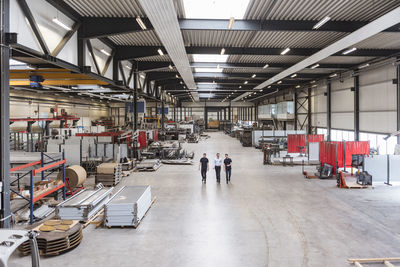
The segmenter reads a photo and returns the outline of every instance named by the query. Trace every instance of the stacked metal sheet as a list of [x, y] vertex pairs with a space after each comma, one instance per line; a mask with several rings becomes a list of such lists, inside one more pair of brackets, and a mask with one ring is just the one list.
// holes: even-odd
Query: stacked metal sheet
[[161, 165], [161, 161], [158, 159], [145, 159], [137, 163], [137, 169], [140, 171], [156, 171]]
[[97, 172], [95, 181], [97, 185], [99, 182], [105, 186], [114, 186], [118, 184], [121, 181], [122, 177], [122, 168], [121, 164], [117, 163], [103, 163], [98, 166], [97, 167]]
[[149, 186], [125, 186], [118, 191], [105, 206], [105, 225], [109, 227], [116, 226], [132, 226], [137, 227], [140, 222], [150, 207], [152, 202], [151, 187]]
[[100, 184], [97, 189], [85, 189], [81, 191], [77, 194], [65, 201], [57, 205], [56, 210], [56, 214], [57, 218], [65, 220], [65, 219], [74, 220], [87, 221], [97, 213], [110, 199], [111, 194], [113, 187], [109, 188], [105, 188]]

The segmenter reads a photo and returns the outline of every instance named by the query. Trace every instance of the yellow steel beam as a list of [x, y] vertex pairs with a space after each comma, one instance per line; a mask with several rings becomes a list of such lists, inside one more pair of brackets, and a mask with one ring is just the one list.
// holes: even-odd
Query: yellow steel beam
[[[82, 79], [78, 79], [72, 80], [73, 79], [69, 80], [44, 80], [46, 81], [39, 83], [43, 85], [62, 86], [70, 86], [82, 84], [104, 85], [108, 85], [108, 83], [103, 81], [96, 80]], [[27, 80], [10, 80], [10, 86], [29, 86], [31, 81]]]

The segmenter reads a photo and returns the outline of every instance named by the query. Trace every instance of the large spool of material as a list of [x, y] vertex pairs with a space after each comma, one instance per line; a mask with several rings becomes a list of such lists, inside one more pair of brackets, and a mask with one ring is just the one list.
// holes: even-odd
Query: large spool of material
[[[65, 169], [66, 177], [68, 177], [70, 186], [72, 188], [74, 188], [81, 185], [86, 181], [87, 175], [86, 170], [82, 167], [78, 165], [72, 165]], [[57, 179], [62, 179], [62, 172], [59, 172]]]

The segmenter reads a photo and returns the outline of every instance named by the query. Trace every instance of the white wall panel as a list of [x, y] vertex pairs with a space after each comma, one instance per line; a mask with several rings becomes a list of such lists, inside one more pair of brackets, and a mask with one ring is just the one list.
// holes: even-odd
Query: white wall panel
[[17, 39], [18, 37], [18, 43], [40, 52], [42, 52], [37, 41], [24, 16], [16, 0], [10, 0], [10, 32], [14, 32], [18, 34]]
[[326, 127], [326, 122], [327, 118], [326, 113], [316, 113], [312, 114], [312, 125], [316, 127]]
[[78, 61], [77, 44], [78, 39], [77, 37], [77, 33], [75, 33], [60, 52], [57, 57], [68, 62], [72, 64], [78, 65]]
[[360, 130], [363, 131], [390, 133], [396, 131], [396, 87], [392, 82], [396, 75], [394, 66], [390, 64], [361, 73], [360, 78]]
[[339, 113], [333, 113], [333, 111], [331, 115], [332, 125], [331, 123], [332, 128], [340, 129], [344, 129], [353, 130], [354, 128], [354, 114], [353, 112]]
[[396, 111], [391, 111], [393, 112], [360, 112], [360, 131], [372, 132], [385, 133], [391, 133], [396, 131]]

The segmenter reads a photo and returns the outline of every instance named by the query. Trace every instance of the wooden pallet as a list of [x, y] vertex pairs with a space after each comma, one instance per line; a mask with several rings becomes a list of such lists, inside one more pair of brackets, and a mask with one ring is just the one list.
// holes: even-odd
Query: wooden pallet
[[[368, 258], [352, 259], [348, 259], [349, 263], [351, 263], [358, 267], [363, 267], [362, 263], [379, 263], [383, 264], [388, 267], [397, 267], [391, 262], [400, 262], [400, 258], [393, 257], [395, 258]], [[398, 264], [397, 266], [399, 266]]]
[[[86, 228], [88, 225], [93, 224], [97, 227], [96, 228], [103, 224], [104, 222], [104, 208], [102, 208], [90, 219], [83, 224], [83, 228]], [[97, 218], [99, 218], [101, 219], [96, 221]]]

